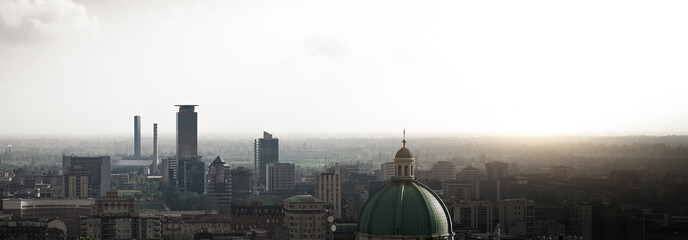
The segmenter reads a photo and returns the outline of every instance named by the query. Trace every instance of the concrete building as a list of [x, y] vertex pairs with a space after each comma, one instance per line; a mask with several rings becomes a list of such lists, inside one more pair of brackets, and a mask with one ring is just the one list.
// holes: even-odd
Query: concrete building
[[316, 197], [325, 201], [332, 205], [334, 211], [333, 215], [335, 219], [340, 219], [342, 216], [342, 194], [341, 178], [339, 174], [333, 173], [321, 173], [317, 175], [316, 185], [317, 185], [315, 193]]
[[387, 162], [381, 164], [381, 176], [379, 180], [391, 180], [391, 179], [395, 174], [395, 166], [394, 162]]
[[266, 191], [271, 192], [295, 192], [295, 165], [292, 163], [271, 163], [266, 165]]
[[452, 180], [456, 178], [456, 165], [450, 162], [446, 161], [439, 161], [434, 164], [433, 165], [430, 171], [434, 177], [434, 179], [445, 181], [443, 180]]
[[106, 192], [110, 190], [110, 156], [92, 157], [63, 156], [62, 167], [63, 173], [68, 173], [70, 168], [77, 166], [88, 169], [90, 182], [89, 195], [91, 197], [105, 196]]
[[79, 224], [80, 237], [91, 237], [97, 239], [159, 239], [162, 237], [161, 230], [161, 217], [153, 215], [145, 215], [141, 216], [135, 212], [135, 204], [133, 198], [118, 196], [117, 191], [108, 192], [106, 196], [98, 198], [91, 208], [91, 214], [87, 216], [81, 216]]
[[67, 172], [64, 175], [64, 180], [63, 189], [65, 198], [86, 198], [90, 197], [89, 193], [90, 185], [89, 170], [80, 166], [75, 166], [69, 168]]
[[208, 171], [206, 183], [207, 196], [217, 208], [224, 210], [229, 210], [232, 198], [232, 181], [230, 167], [218, 156], [208, 168]]
[[472, 232], [487, 233], [495, 232], [494, 231], [499, 219], [499, 211], [495, 204], [489, 201], [484, 201], [480, 200], [474, 201], [468, 201], [462, 200], [454, 204], [453, 221], [458, 225], [461, 230], [471, 230]]
[[140, 116], [136, 115], [138, 116], [134, 116], [134, 159], [141, 159], [141, 120]]
[[233, 219], [232, 220], [232, 230], [235, 232], [241, 232], [245, 233], [249, 232], [253, 229], [262, 229], [267, 231], [267, 236], [271, 238], [274, 236], [276, 229], [284, 224], [285, 216], [283, 207], [279, 205], [264, 205], [260, 202], [253, 202], [249, 205], [242, 205], [244, 206], [233, 205], [231, 211]]
[[214, 233], [227, 233], [232, 232], [231, 214], [219, 214], [216, 212], [205, 211], [207, 212], [193, 213], [183, 213], [179, 216], [166, 215], [162, 216], [162, 236], [168, 236], [172, 239], [179, 240], [194, 239], [195, 234], [200, 231], [210, 231]]
[[49, 240], [59, 240], [66, 239], [66, 226], [61, 220], [44, 221], [36, 220], [32, 221], [26, 220], [7, 220], [3, 219], [0, 222], [0, 239], [19, 239], [42, 240], [44, 239]]
[[492, 179], [503, 179], [507, 177], [508, 177], [508, 172], [509, 164], [504, 162], [496, 161], [492, 161], [494, 162], [486, 162], [485, 165], [487, 173], [487, 178]]
[[246, 205], [250, 203], [251, 183], [251, 177], [252, 173], [249, 169], [242, 167], [238, 167], [230, 171], [232, 178], [231, 184], [232, 194], [232, 204], [237, 205]]
[[288, 239], [313, 240], [320, 240], [325, 239], [330, 236], [329, 225], [327, 220], [328, 214], [331, 210], [330, 205], [324, 201], [311, 195], [297, 195], [284, 200], [284, 208], [285, 216], [284, 225], [287, 229]]
[[67, 234], [69, 238], [78, 237], [79, 233], [79, 216], [88, 216], [91, 210], [91, 206], [96, 201], [93, 199], [3, 199], [3, 213], [11, 214], [16, 217], [27, 219], [40, 219], [45, 218], [52, 219], [59, 218], [67, 227]]
[[279, 138], [273, 138], [272, 134], [263, 131], [263, 138], [257, 139], [254, 140], [254, 169], [256, 174], [254, 184], [254, 188], [266, 188], [267, 179], [266, 166], [272, 163], [279, 163]]
[[535, 202], [532, 200], [520, 198], [522, 199], [507, 199], [499, 201], [499, 220], [502, 231], [507, 234], [526, 237], [530, 238], [534, 237], [535, 232], [534, 225], [534, 208]]

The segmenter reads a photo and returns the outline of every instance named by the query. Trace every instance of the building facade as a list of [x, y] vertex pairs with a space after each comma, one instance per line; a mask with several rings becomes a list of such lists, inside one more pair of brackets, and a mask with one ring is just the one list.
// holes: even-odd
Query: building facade
[[179, 107], [177, 114], [176, 125], [176, 143], [177, 147], [176, 164], [170, 164], [170, 167], [175, 166], [176, 170], [175, 179], [175, 186], [181, 191], [191, 191], [199, 194], [203, 194], [205, 190], [205, 166], [203, 162], [199, 160], [197, 148], [197, 114], [195, 110], [196, 105], [175, 105]]
[[105, 196], [106, 192], [110, 190], [110, 156], [92, 157], [63, 156], [62, 167], [63, 173], [68, 173], [71, 167], [79, 166], [88, 170], [90, 183], [89, 190], [89, 197], [94, 197]]
[[3, 199], [3, 213], [11, 214], [16, 217], [27, 219], [40, 219], [44, 218], [53, 219], [59, 219], [66, 224], [68, 237], [77, 237], [79, 234], [79, 216], [86, 216], [90, 214], [91, 206], [96, 201], [93, 199]]
[[395, 174], [395, 166], [394, 162], [387, 162], [381, 164], [380, 180], [390, 180]]
[[231, 170], [232, 182], [231, 180], [232, 198], [232, 203], [235, 205], [245, 205], [250, 203], [251, 185], [251, 177], [252, 173], [249, 169], [242, 167], [238, 167]]
[[317, 175], [316, 185], [316, 189], [315, 193], [316, 197], [325, 201], [332, 205], [333, 209], [333, 215], [335, 219], [340, 219], [342, 216], [342, 199], [341, 195], [342, 191], [341, 184], [341, 178], [339, 174], [333, 173], [321, 173]]
[[88, 194], [91, 187], [89, 174], [89, 170], [80, 166], [75, 166], [69, 168], [67, 172], [64, 175], [64, 179], [63, 190], [65, 198], [87, 198], [92, 196]]
[[222, 209], [229, 210], [232, 198], [232, 181], [230, 169], [230, 166], [228, 165], [218, 156], [212, 163], [208, 168], [207, 180], [206, 181], [207, 196], [217, 208]]
[[284, 200], [284, 208], [285, 216], [284, 225], [287, 229], [288, 239], [313, 240], [318, 240], [325, 239], [330, 236], [329, 225], [327, 219], [331, 210], [330, 204], [318, 198], [311, 195], [297, 195]]
[[266, 191], [271, 192], [295, 192], [295, 165], [292, 163], [271, 163], [266, 165]]
[[534, 227], [534, 206], [535, 204], [533, 200], [520, 198], [518, 199], [507, 199], [499, 201], [499, 220], [502, 231], [507, 234], [511, 235], [522, 236], [530, 238], [534, 237], [535, 230]]

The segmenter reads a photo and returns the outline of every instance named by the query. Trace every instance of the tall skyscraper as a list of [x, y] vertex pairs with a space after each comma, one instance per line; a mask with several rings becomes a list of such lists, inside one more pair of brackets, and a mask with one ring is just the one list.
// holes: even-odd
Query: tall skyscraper
[[134, 116], [134, 158], [136, 159], [140, 159], [141, 157], [141, 132], [140, 127], [141, 125], [140, 116], [136, 115], [138, 116]]
[[196, 105], [174, 105], [180, 108], [177, 113], [176, 126], [176, 146], [177, 148], [176, 153], [178, 159], [192, 159], [196, 160], [197, 156], [197, 114], [195, 110]]
[[88, 170], [90, 184], [89, 197], [96, 197], [105, 196], [106, 192], [110, 190], [110, 156], [92, 157], [63, 156], [62, 169], [66, 177], [70, 169], [79, 166]]
[[232, 180], [231, 177], [230, 166], [228, 165], [218, 156], [212, 163], [208, 168], [206, 187], [207, 191], [207, 196], [213, 203], [217, 207], [221, 210], [229, 210], [230, 204], [231, 204], [232, 194], [231, 184]]
[[205, 166], [203, 162], [199, 160], [197, 153], [197, 114], [195, 110], [196, 105], [174, 105], [179, 107], [179, 112], [177, 112], [177, 125], [176, 140], [177, 146], [176, 185], [179, 190], [184, 191], [192, 191], [200, 194], [204, 193], [205, 181]]
[[333, 215], [335, 219], [340, 219], [342, 214], [341, 203], [342, 202], [341, 195], [341, 178], [339, 174], [333, 173], [321, 173], [317, 175], [317, 180], [316, 197], [317, 197], [329, 203], [333, 206], [334, 210], [334, 214]]
[[266, 175], [266, 165], [272, 163], [279, 163], [279, 138], [273, 138], [271, 133], [263, 132], [263, 138], [258, 139], [254, 140], [254, 168], [256, 173], [256, 177], [254, 181], [254, 187], [259, 188], [265, 186], [267, 180]]
[[158, 162], [159, 160], [158, 149], [157, 139], [158, 141], [157, 123], [154, 123], [153, 126], [153, 156], [152, 165], [151, 174], [157, 174], [158, 172]]

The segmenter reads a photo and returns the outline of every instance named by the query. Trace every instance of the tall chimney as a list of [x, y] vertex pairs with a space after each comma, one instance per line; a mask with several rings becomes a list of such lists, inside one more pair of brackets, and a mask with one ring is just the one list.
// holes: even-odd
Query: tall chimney
[[136, 115], [138, 116], [134, 116], [134, 158], [136, 159], [140, 159], [141, 157], [141, 143], [140, 138], [141, 140], [140, 121], [140, 116]]
[[151, 172], [153, 173], [157, 173], [158, 157], [158, 146], [157, 142], [158, 136], [157, 127], [157, 123], [154, 123], [153, 126], [153, 135], [154, 133], [153, 140], [153, 160]]

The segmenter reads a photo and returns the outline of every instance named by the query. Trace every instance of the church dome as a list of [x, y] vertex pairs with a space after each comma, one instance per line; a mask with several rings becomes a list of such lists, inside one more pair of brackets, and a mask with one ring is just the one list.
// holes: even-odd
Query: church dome
[[413, 156], [411, 152], [408, 148], [404, 147], [402, 147], [402, 148], [398, 150], [395, 156], [395, 158], [413, 158]]
[[433, 191], [423, 184], [416, 181], [392, 181], [383, 187], [373, 196], [368, 200], [363, 209], [359, 223], [359, 239], [378, 239], [382, 236], [401, 239], [411, 237], [423, 237], [432, 236], [453, 239], [450, 214], [443, 202]]

